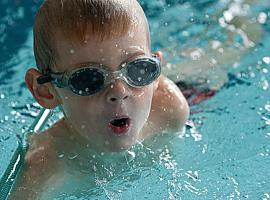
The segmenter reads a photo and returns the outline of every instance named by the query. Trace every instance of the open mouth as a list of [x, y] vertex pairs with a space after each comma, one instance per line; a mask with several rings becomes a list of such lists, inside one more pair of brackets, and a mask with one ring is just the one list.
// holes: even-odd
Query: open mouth
[[119, 119], [115, 119], [110, 122], [113, 126], [121, 127], [127, 125], [129, 121], [129, 118], [123, 118]]
[[122, 118], [120, 118], [114, 119], [109, 122], [109, 126], [114, 133], [118, 135], [122, 134], [126, 134], [124, 133], [128, 132], [130, 125], [130, 118], [124, 117]]

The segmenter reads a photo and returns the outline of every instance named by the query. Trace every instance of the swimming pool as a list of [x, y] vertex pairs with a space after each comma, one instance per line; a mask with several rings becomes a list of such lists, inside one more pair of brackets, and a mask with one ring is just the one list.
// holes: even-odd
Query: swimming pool
[[[229, 80], [214, 97], [191, 107], [192, 113], [187, 130], [183, 137], [161, 136], [164, 144], [159, 144], [157, 139], [149, 144], [139, 144], [129, 151], [119, 155], [113, 155], [107, 158], [107, 162], [99, 166], [98, 173], [92, 181], [86, 173], [83, 183], [91, 180], [91, 187], [80, 186], [80, 180], [74, 180], [72, 176], [61, 194], [54, 196], [53, 191], [48, 192], [51, 198], [60, 199], [224, 199], [270, 199], [270, 172], [269, 168], [270, 130], [270, 108], [269, 79], [270, 54], [269, 3], [265, 0], [258, 5], [247, 8], [239, 1], [235, 1], [235, 8], [251, 9], [251, 14], [255, 20], [259, 21], [263, 29], [263, 34], [260, 41], [252, 51], [242, 57], [240, 61], [232, 62], [228, 68]], [[0, 174], [5, 169], [17, 146], [17, 135], [21, 135], [35, 118], [39, 109], [26, 89], [23, 79], [27, 66], [35, 66], [32, 50], [32, 27], [34, 14], [41, 1], [31, 1], [25, 2], [0, 0], [0, 41], [1, 45], [0, 66], [0, 143], [1, 157]], [[227, 0], [214, 1], [208, 0], [198, 2], [185, 0], [179, 1], [149, 1], [142, 2], [150, 23], [153, 49], [165, 48], [169, 49], [195, 47], [205, 47], [209, 39], [225, 41], [227, 36], [220, 22], [227, 8], [231, 3]], [[168, 57], [169, 62], [181, 62], [182, 56]], [[121, 163], [111, 164], [116, 158]], [[78, 185], [73, 191], [69, 191], [74, 185]], [[59, 117], [56, 110], [54, 118]], [[105, 155], [98, 155], [102, 160]]]

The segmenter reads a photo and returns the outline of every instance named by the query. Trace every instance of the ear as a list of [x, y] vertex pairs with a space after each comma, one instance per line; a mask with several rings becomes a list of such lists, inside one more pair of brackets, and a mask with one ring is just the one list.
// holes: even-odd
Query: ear
[[[158, 79], [154, 81], [154, 91], [156, 91], [159, 86], [159, 83], [160, 81], [163, 77], [162, 73]], [[163, 54], [161, 51], [158, 51], [153, 53], [155, 55], [160, 59], [161, 63], [164, 61]]]
[[30, 68], [26, 73], [25, 78], [26, 84], [33, 96], [40, 105], [45, 108], [50, 109], [54, 108], [60, 104], [60, 102], [56, 92], [54, 88], [51, 83], [42, 84], [42, 85], [37, 83], [37, 78], [43, 75], [37, 70], [33, 68]]
[[160, 59], [161, 63], [164, 61], [163, 54], [161, 51], [156, 51], [158, 52], [154, 52], [154, 56], [155, 55]]

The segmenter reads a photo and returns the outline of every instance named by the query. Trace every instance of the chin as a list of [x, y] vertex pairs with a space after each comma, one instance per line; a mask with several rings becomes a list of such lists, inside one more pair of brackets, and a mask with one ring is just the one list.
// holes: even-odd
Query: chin
[[116, 143], [111, 145], [107, 145], [104, 147], [108, 150], [106, 151], [115, 152], [121, 152], [125, 151], [129, 149], [134, 145], [137, 143], [126, 143], [124, 144], [120, 142], [121, 143]]
[[[103, 144], [103, 148], [107, 150], [105, 151], [112, 152], [120, 152], [125, 151], [129, 149], [134, 145], [136, 144], [139, 136], [138, 131], [130, 130], [126, 135], [120, 136], [116, 136], [110, 137], [112, 136], [107, 137], [108, 142], [109, 140], [108, 144]], [[108, 134], [111, 135], [111, 134], [112, 133]]]

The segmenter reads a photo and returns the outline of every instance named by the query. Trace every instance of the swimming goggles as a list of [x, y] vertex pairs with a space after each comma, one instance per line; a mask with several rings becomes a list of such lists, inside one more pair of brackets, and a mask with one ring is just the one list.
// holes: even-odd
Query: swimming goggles
[[133, 87], [137, 88], [141, 88], [150, 84], [156, 79], [158, 78], [161, 72], [161, 64], [160, 60], [157, 56], [153, 55], [152, 57], [141, 56], [131, 61], [120, 65], [120, 70], [116, 71], [111, 71], [105, 70], [106, 66], [99, 64], [90, 64], [84, 67], [79, 68], [74, 70], [68, 71], [61, 73], [52, 73], [38, 77], [37, 81], [39, 85], [40, 84], [51, 82], [60, 88], [69, 87], [71, 91], [77, 95], [82, 96], [87, 96], [92, 95], [100, 91], [111, 83], [118, 79], [124, 80], [127, 84]]

